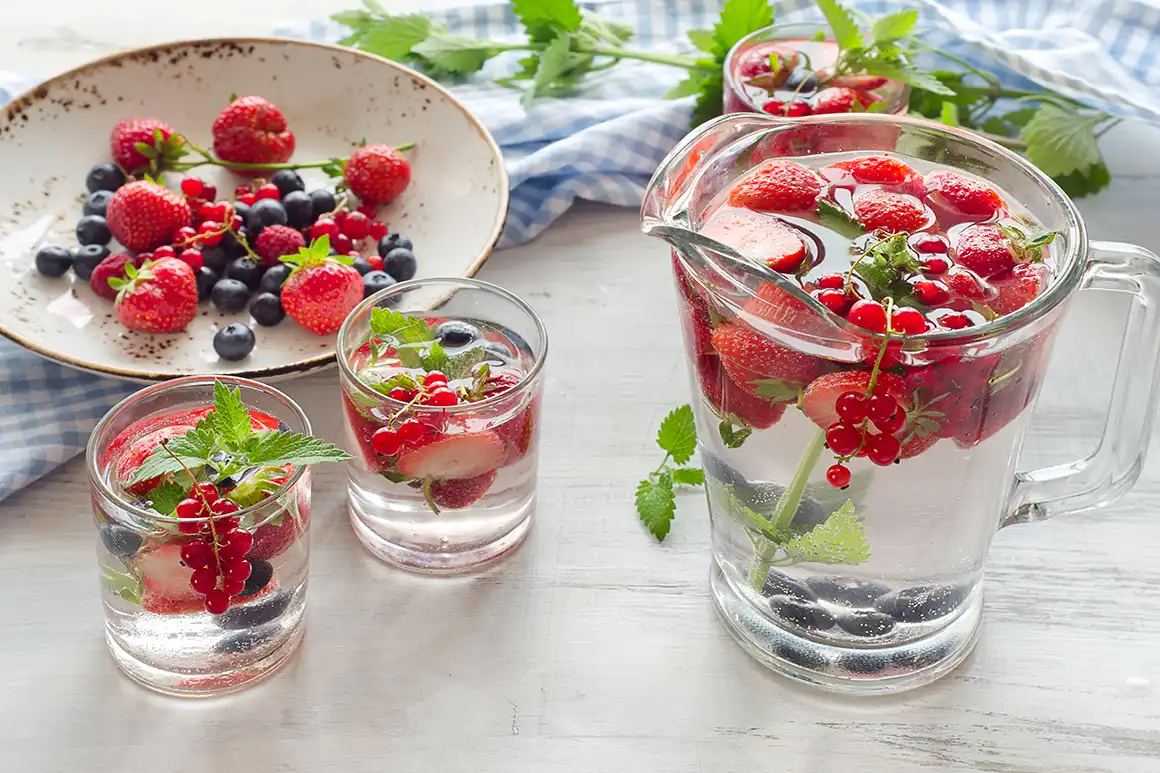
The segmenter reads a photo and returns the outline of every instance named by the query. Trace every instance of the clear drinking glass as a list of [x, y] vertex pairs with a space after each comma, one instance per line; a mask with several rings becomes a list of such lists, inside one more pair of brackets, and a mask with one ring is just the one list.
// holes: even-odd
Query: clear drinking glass
[[160, 383], [131, 395], [109, 411], [93, 431], [86, 450], [93, 510], [99, 536], [97, 548], [108, 645], [118, 666], [133, 680], [165, 694], [207, 697], [240, 689], [272, 673], [291, 655], [302, 638], [308, 574], [311, 473], [307, 467], [293, 468], [272, 495], [255, 505], [226, 515], [182, 520], [181, 524], [213, 525], [214, 535], [236, 523], [253, 538], [246, 558], [252, 567], [245, 590], [222, 615], [206, 612], [204, 597], [189, 585], [193, 570], [183, 562], [182, 548], [194, 539], [177, 521], [148, 508], [146, 498], [120, 485], [118, 473], [135, 468], [161, 442], [186, 433], [214, 405], [214, 381], [239, 389], [255, 428], [275, 429], [282, 425], [297, 433], [310, 434], [310, 423], [300, 407], [284, 393], [255, 381], [223, 376], [194, 376]]
[[[350, 314], [339, 333], [338, 350], [348, 449], [356, 457], [348, 463], [349, 512], [355, 533], [373, 554], [403, 568], [430, 573], [466, 571], [494, 561], [518, 547], [529, 531], [535, 503], [543, 361], [547, 351], [547, 334], [541, 321], [526, 303], [500, 287], [473, 279], [435, 278], [399, 283], [367, 299]], [[391, 338], [375, 334], [376, 359], [369, 344], [373, 315], [387, 309], [418, 320], [421, 341], [401, 349], [428, 353], [431, 341], [438, 341], [451, 364], [444, 367], [452, 391], [479, 390], [470, 401], [460, 400], [451, 406], [424, 404], [420, 396], [392, 398], [386, 381], [405, 371]], [[423, 381], [426, 368], [409, 371]], [[395, 437], [393, 443], [380, 443], [384, 435]]]
[[[968, 132], [907, 118], [844, 115], [788, 120], [736, 113], [701, 126], [670, 154], [650, 183], [642, 213], [644, 231], [671, 243], [712, 525], [712, 593], [720, 616], [735, 639], [760, 662], [794, 678], [842, 693], [897, 691], [930, 682], [961, 663], [977, 640], [982, 616], [984, 559], [996, 528], [1104, 505], [1129, 489], [1138, 476], [1153, 422], [1160, 329], [1160, 259], [1137, 246], [1089, 241], [1078, 211], [1058, 187], [1025, 160]], [[917, 374], [931, 374], [951, 384], [940, 407], [965, 406], [954, 432], [929, 436], [930, 443], [884, 468], [854, 457], [850, 485], [840, 490], [827, 482], [825, 433], [791, 400], [750, 427], [753, 433], [740, 444], [725, 425], [744, 409], [745, 396], [726, 389], [722, 361], [691, 320], [699, 307], [713, 325], [731, 321], [827, 372], [867, 371], [867, 355], [881, 350], [882, 338], [831, 313], [785, 277], [756, 271], [740, 253], [697, 232], [723, 192], [764, 158], [886, 150], [922, 169], [937, 165], [965, 170], [1001, 187], [1045, 228], [1060, 232], [1052, 246], [1055, 279], [1040, 295], [1019, 310], [974, 327], [906, 337], [891, 368], [913, 391], [908, 401], [917, 406], [925, 393]], [[1074, 293], [1089, 288], [1127, 293], [1134, 307], [1125, 336], [1104, 438], [1091, 457], [1055, 467], [1017, 473], [1016, 464], [1059, 323]], [[771, 283], [810, 310], [793, 318], [771, 319], [754, 304], [757, 288]], [[809, 531], [813, 544], [789, 541]], [[825, 541], [842, 549], [826, 552]]]

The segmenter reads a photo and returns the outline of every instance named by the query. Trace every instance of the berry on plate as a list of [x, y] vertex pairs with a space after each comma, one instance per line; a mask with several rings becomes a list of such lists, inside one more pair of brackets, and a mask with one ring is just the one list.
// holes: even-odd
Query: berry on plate
[[784, 212], [814, 211], [822, 191], [822, 183], [817, 173], [798, 163], [786, 160], [769, 160], [760, 165], [742, 180], [729, 194], [729, 204], [758, 211]]
[[[254, 96], [243, 96], [232, 101], [215, 119], [212, 126], [213, 148], [215, 154], [224, 161], [243, 164], [263, 164], [288, 162], [295, 148], [295, 136], [288, 128], [286, 119], [281, 110], [262, 97]], [[262, 176], [265, 172], [234, 168], [235, 173], [245, 176]]]
[[136, 251], [150, 250], [168, 243], [178, 229], [189, 226], [191, 221], [191, 209], [186, 199], [179, 194], [153, 182], [143, 180], [129, 183], [119, 188], [114, 194], [107, 207], [107, 222], [113, 236], [128, 249]]
[[110, 284], [110, 280], [115, 278], [123, 280], [126, 278], [125, 264], [131, 264], [139, 268], [139, 263], [136, 258], [126, 253], [113, 253], [108, 256], [94, 269], [90, 279], [90, 287], [96, 295], [111, 300], [116, 300], [118, 291]]
[[171, 140], [175, 133], [172, 126], [157, 119], [145, 117], [122, 120], [115, 125], [111, 133], [110, 146], [112, 157], [120, 168], [131, 174], [139, 172], [149, 166], [152, 159], [148, 157], [138, 149], [137, 144], [142, 143], [152, 148], [158, 157], [171, 157], [180, 151], [181, 139], [179, 134], [175, 140]]
[[410, 164], [398, 149], [387, 145], [377, 144], [364, 146], [355, 150], [347, 161], [344, 171], [344, 178], [351, 191], [362, 201], [377, 204], [389, 203], [403, 193], [409, 184], [411, 177]]
[[347, 316], [364, 297], [363, 277], [350, 264], [354, 260], [346, 256], [329, 256], [329, 238], [324, 236], [298, 251], [297, 255], [285, 256], [280, 260], [295, 267], [283, 284], [281, 294], [282, 304], [287, 314], [304, 327], [318, 335], [327, 335], [337, 331]]
[[301, 233], [293, 228], [283, 225], [270, 225], [263, 228], [256, 241], [255, 250], [262, 258], [265, 265], [275, 265], [281, 257], [295, 254], [307, 244]]
[[196, 316], [198, 299], [197, 285], [193, 270], [185, 263], [173, 257], [149, 262], [137, 270], [130, 262], [123, 265], [128, 279], [113, 279], [109, 282], [118, 291], [115, 302], [115, 312], [118, 319], [129, 330], [145, 333], [169, 333], [181, 331]]

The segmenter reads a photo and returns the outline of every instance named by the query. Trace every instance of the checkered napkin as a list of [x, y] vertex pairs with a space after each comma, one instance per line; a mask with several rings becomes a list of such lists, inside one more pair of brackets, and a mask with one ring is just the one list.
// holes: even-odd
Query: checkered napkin
[[[489, 127], [504, 151], [512, 188], [510, 211], [501, 246], [519, 245], [538, 235], [578, 198], [624, 206], [638, 207], [650, 174], [689, 127], [691, 99], [667, 102], [660, 97], [682, 76], [677, 69], [629, 61], [591, 77], [580, 92], [565, 100], [542, 100], [525, 113], [517, 93], [486, 82], [513, 67], [514, 54], [492, 60], [482, 75], [454, 86], [454, 91]], [[946, 51], [998, 73], [1012, 88], [1045, 86], [1116, 115], [1160, 121], [1160, 67], [1160, 10], [1145, 0], [920, 0], [908, 4], [887, 0], [848, 0], [847, 4], [872, 15], [920, 4], [928, 40]], [[80, 452], [97, 419], [132, 386], [66, 369], [0, 341], [0, 500]], [[710, 0], [615, 0], [585, 3], [589, 9], [635, 28], [634, 47], [690, 52], [685, 30], [711, 27], [720, 5]], [[437, 15], [436, 21], [461, 34], [499, 39], [519, 37], [519, 26], [508, 5], [500, 3], [471, 6]], [[303, 26], [278, 28], [279, 34], [329, 41], [340, 39], [345, 30], [325, 20]], [[777, 19], [784, 22], [820, 19], [812, 0], [789, 0], [778, 4]], [[36, 79], [0, 73], [0, 103], [34, 83]]]

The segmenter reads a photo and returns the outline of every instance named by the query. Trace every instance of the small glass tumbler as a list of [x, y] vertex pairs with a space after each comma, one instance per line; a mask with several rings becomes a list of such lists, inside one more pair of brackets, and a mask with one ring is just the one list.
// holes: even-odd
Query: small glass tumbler
[[[257, 504], [222, 516], [176, 519], [149, 508], [151, 494], [126, 484], [132, 473], [161, 442], [184, 435], [214, 406], [214, 381], [239, 390], [255, 429], [288, 429], [310, 435], [310, 423], [300, 407], [282, 392], [254, 381], [223, 376], [194, 376], [160, 383], [129, 396], [103, 416], [89, 439], [87, 455], [93, 510], [99, 537], [97, 548], [108, 645], [117, 665], [133, 680], [165, 694], [202, 697], [233, 692], [272, 673], [291, 655], [302, 638], [308, 574], [311, 473], [307, 467], [292, 468], [276, 490]], [[206, 608], [206, 596], [193, 588], [188, 546], [195, 541], [218, 543], [213, 555], [221, 557], [222, 535], [232, 530], [248, 532], [252, 543], [245, 557], [251, 568], [244, 587], [223, 614], [211, 614]]]
[[[547, 335], [541, 320], [524, 301], [494, 285], [471, 279], [437, 278], [404, 282], [373, 295], [349, 315], [338, 335], [338, 351], [348, 448], [355, 458], [347, 463], [350, 518], [357, 536], [375, 556], [404, 568], [429, 574], [472, 570], [499, 559], [517, 547], [529, 532], [535, 503], [543, 362], [547, 351]], [[400, 376], [412, 386], [426, 380], [436, 387], [444, 370], [448, 389], [456, 394], [449, 405], [426, 404], [424, 389], [395, 389]], [[399, 338], [381, 334], [407, 317], [415, 319]], [[431, 359], [433, 343], [439, 343], [436, 363]]]

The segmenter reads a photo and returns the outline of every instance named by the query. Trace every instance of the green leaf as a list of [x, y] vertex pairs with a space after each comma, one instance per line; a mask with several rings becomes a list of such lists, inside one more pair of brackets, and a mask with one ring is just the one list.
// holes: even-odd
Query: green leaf
[[1073, 199], [1096, 193], [1109, 185], [1111, 180], [1109, 172], [1105, 164], [1101, 162], [1083, 170], [1064, 175], [1056, 175], [1052, 177], [1066, 194]]
[[385, 470], [378, 473], [392, 483], [403, 483], [409, 480], [408, 478], [397, 472], [392, 470]]
[[243, 508], [249, 507], [258, 503], [279, 489], [287, 477], [287, 473], [282, 467], [265, 465], [244, 476], [233, 490], [229, 492], [228, 498]]
[[214, 409], [202, 421], [208, 422], [214, 434], [223, 440], [226, 446], [232, 448], [241, 448], [253, 431], [249, 413], [241, 397], [240, 388], [231, 389], [219, 381], [214, 381]]
[[919, 70], [911, 66], [897, 63], [874, 60], [866, 60], [865, 72], [869, 74], [889, 78], [932, 93], [945, 96], [955, 96], [956, 92], [944, 84], [936, 75]]
[[661, 423], [656, 440], [659, 447], [670, 455], [676, 464], [683, 464], [690, 459], [696, 449], [696, 430], [694, 414], [690, 405], [686, 404], [672, 410]]
[[331, 15], [330, 18], [335, 22], [354, 29], [359, 29], [374, 22], [374, 18], [368, 13], [361, 10], [349, 10], [339, 12]]
[[1094, 130], [1109, 119], [1104, 113], [1083, 113], [1073, 110], [1067, 110], [1052, 104], [1044, 104], [1022, 130], [1020, 137], [1029, 144], [1025, 155], [1043, 172], [1053, 177], [1075, 173], [1103, 163]]
[[714, 31], [701, 29], [692, 29], [687, 32], [688, 38], [695, 48], [706, 53], [713, 54], [717, 53], [716, 37]]
[[577, 32], [594, 46], [606, 43], [618, 47], [633, 36], [633, 31], [632, 27], [609, 20], [587, 10], [581, 10], [582, 20]]
[[863, 235], [866, 231], [857, 220], [844, 210], [836, 205], [826, 200], [820, 200], [818, 210], [818, 218], [820, 224], [850, 239]]
[[512, 10], [522, 23], [529, 37], [533, 42], [544, 43], [551, 41], [561, 32], [573, 32], [580, 28], [582, 20], [582, 13], [577, 3], [572, 0], [512, 0]]
[[700, 93], [704, 85], [707, 78], [706, 74], [698, 72], [690, 72], [686, 77], [664, 94], [664, 99], [675, 99]]
[[211, 423], [203, 419], [198, 425], [183, 436], [172, 438], [154, 450], [131, 477], [128, 483], [133, 484], [166, 474], [181, 471], [185, 468], [195, 468], [207, 465], [216, 447], [215, 438]]
[[683, 467], [671, 471], [673, 483], [681, 485], [702, 485], [704, 482], [704, 473], [701, 468]]
[[785, 543], [782, 547], [788, 557], [795, 563], [848, 564], [859, 564], [870, 558], [869, 544], [864, 527], [855, 514], [853, 501], [847, 500], [843, 506], [829, 516], [826, 520], [809, 531]]
[[789, 402], [796, 402], [801, 394], [801, 386], [776, 379], [761, 379], [750, 382], [758, 395], [776, 403]]
[[865, 45], [856, 23], [850, 11], [841, 5], [835, 0], [815, 0], [818, 7], [824, 16], [830, 28], [838, 47], [843, 50], [861, 48]]
[[414, 47], [429, 37], [433, 26], [430, 20], [418, 13], [394, 16], [388, 15], [373, 25], [367, 28], [358, 41], [359, 48], [389, 59], [401, 61], [411, 56]]
[[103, 586], [126, 601], [136, 604], [141, 604], [144, 589], [142, 579], [135, 574], [122, 573], [111, 570], [106, 567], [101, 567], [101, 582]]
[[958, 105], [950, 101], [944, 101], [940, 112], [939, 121], [944, 124], [951, 126], [961, 126], [960, 121]]
[[276, 466], [290, 464], [296, 466], [303, 466], [317, 463], [344, 461], [352, 458], [346, 451], [334, 445], [313, 437], [290, 432], [280, 432], [276, 430], [267, 430], [254, 433], [244, 449], [247, 462], [252, 466]]
[[372, 334], [381, 339], [389, 339], [389, 343], [396, 349], [396, 355], [406, 367], [422, 367], [421, 349], [416, 346], [434, 340], [434, 331], [425, 320], [405, 315], [388, 308], [377, 307], [372, 310], [371, 320], [369, 324]]
[[702, 80], [701, 91], [697, 98], [692, 116], [692, 126], [697, 126], [721, 114], [723, 107], [724, 83], [722, 74], [718, 70], [710, 73]]
[[533, 100], [547, 91], [549, 86], [566, 74], [572, 66], [574, 61], [571, 49], [571, 35], [564, 33], [551, 40], [540, 56], [539, 63], [530, 87], [525, 91], [523, 102], [525, 107]]
[[428, 350], [421, 355], [423, 368], [428, 371], [438, 371], [443, 372], [446, 376], [446, 371], [449, 360], [448, 356], [438, 342], [433, 342]]
[[673, 478], [671, 473], [665, 472], [658, 476], [656, 480], [642, 480], [636, 489], [635, 503], [639, 518], [658, 541], [663, 541], [669, 532], [675, 512], [675, 497], [673, 489]]
[[740, 40], [756, 30], [772, 25], [774, 15], [769, 0], [724, 0], [719, 21], [715, 26], [713, 32], [717, 47], [712, 53], [722, 60], [727, 52]]
[[445, 375], [451, 380], [455, 380], [465, 378], [471, 374], [476, 365], [488, 359], [489, 353], [481, 346], [476, 346], [449, 357], [442, 369]]
[[726, 447], [735, 449], [741, 447], [745, 441], [752, 433], [752, 429], [742, 425], [736, 425], [728, 417], [721, 420], [718, 426], [718, 431], [723, 443]]
[[874, 46], [908, 37], [914, 32], [918, 19], [918, 9], [907, 9], [879, 17], [873, 24], [871, 30], [871, 36]]
[[189, 488], [173, 481], [165, 481], [149, 492], [149, 507], [162, 515], [171, 515], [180, 501], [186, 497]]
[[485, 63], [499, 52], [491, 43], [462, 36], [443, 33], [434, 33], [412, 48], [412, 53], [421, 57], [437, 72], [458, 74], [478, 72]]

